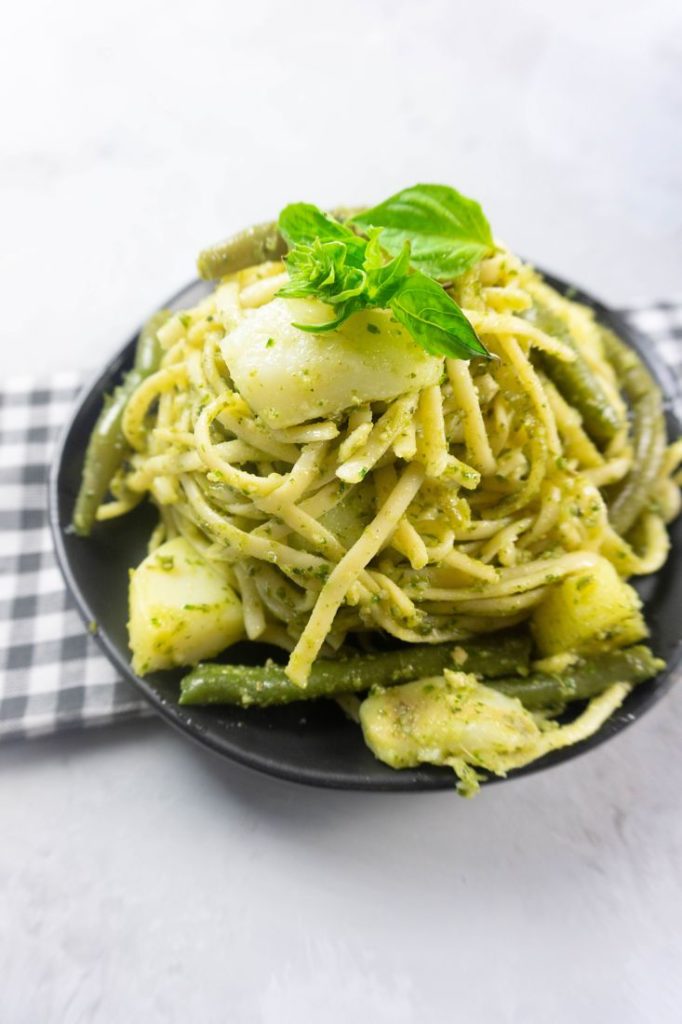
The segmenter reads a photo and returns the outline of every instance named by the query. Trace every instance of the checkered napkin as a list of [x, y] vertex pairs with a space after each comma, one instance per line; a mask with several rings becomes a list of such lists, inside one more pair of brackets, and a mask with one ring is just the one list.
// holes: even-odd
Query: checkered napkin
[[[121, 680], [83, 624], [56, 565], [47, 520], [47, 481], [54, 445], [80, 387], [80, 375], [66, 373], [43, 381], [33, 378], [17, 378], [0, 385], [0, 738], [33, 736], [75, 726], [102, 724], [147, 713], [148, 707], [127, 682]], [[629, 321], [649, 338], [682, 382], [682, 301], [624, 310]]]
[[148, 706], [126, 681], [122, 681], [86, 629], [67, 590], [54, 556], [47, 516], [47, 481], [55, 443], [68, 417], [83, 378], [76, 373], [61, 373], [46, 381], [28, 377], [10, 379], [0, 386], [0, 738], [38, 735], [73, 726], [101, 724], [147, 712]]

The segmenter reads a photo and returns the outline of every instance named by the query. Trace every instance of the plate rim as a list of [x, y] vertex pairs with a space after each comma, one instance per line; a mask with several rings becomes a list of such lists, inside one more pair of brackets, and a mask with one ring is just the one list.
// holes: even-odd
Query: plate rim
[[[106, 631], [98, 628], [92, 635], [107, 658], [121, 674], [167, 723], [203, 748], [252, 770], [283, 780], [317, 788], [371, 792], [422, 792], [454, 789], [455, 780], [450, 769], [421, 765], [407, 778], [399, 771], [380, 779], [285, 764], [258, 753], [247, 755], [226, 737], [199, 730], [179, 714], [179, 705], [163, 700], [152, 685], [134, 672]], [[86, 628], [96, 617], [75, 576], [64, 540], [64, 532], [60, 520], [60, 475], [81, 410], [95, 392], [100, 397], [112, 376], [119, 376], [128, 362], [139, 333], [139, 328], [82, 385], [58, 437], [51, 461], [48, 479], [48, 521], [58, 566]], [[646, 334], [626, 321], [620, 312], [609, 307], [589, 292], [541, 269], [542, 277], [554, 288], [593, 309], [599, 321], [614, 329], [642, 359], [663, 392], [667, 434], [682, 432], [673, 397], [678, 391], [677, 379], [668, 364], [655, 352], [650, 351]], [[600, 731], [580, 743], [548, 755], [501, 778], [493, 775], [486, 777], [484, 786], [516, 779], [557, 766], [582, 755], [621, 734], [653, 707], [669, 690], [682, 660], [682, 630], [664, 670], [651, 681], [651, 689], [641, 702], [636, 715], [620, 721], [614, 729]], [[181, 308], [192, 291], [209, 291], [212, 285], [195, 278], [157, 308]]]

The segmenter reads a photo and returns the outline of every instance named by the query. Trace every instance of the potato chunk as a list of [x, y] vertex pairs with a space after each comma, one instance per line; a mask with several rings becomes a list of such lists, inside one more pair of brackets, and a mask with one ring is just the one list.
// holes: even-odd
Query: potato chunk
[[203, 658], [211, 657], [243, 637], [244, 632], [241, 602], [222, 574], [199, 556], [184, 538], [178, 537], [162, 545], [146, 558], [131, 574], [129, 593], [129, 641], [133, 654], [132, 667], [139, 674], [180, 665], [191, 665]]
[[363, 402], [392, 399], [408, 391], [422, 388], [438, 382], [443, 370], [443, 360], [427, 354], [386, 310], [361, 311], [352, 316], [336, 330], [323, 334], [309, 333], [293, 326], [294, 322], [311, 324], [329, 322], [334, 316], [333, 308], [317, 301], [276, 298], [259, 309], [247, 313], [243, 321], [222, 340], [221, 350], [235, 385], [252, 410], [272, 428], [282, 428], [337, 413]]
[[587, 570], [568, 577], [551, 588], [533, 614], [531, 621], [532, 632], [541, 655], [548, 656], [567, 651], [583, 654], [594, 654], [636, 643], [649, 634], [640, 610], [641, 603], [637, 594], [619, 575], [611, 563], [601, 558], [596, 565]]
[[365, 741], [376, 757], [393, 768], [412, 767], [422, 763], [447, 764], [453, 759], [463, 758], [476, 765], [504, 771], [506, 757], [535, 742], [540, 734], [534, 719], [519, 701], [480, 683], [475, 676], [446, 669], [443, 676], [427, 678], [385, 689], [374, 690], [361, 704], [359, 715]]
[[365, 741], [376, 757], [394, 769], [413, 767], [423, 763], [451, 766], [459, 778], [458, 791], [465, 796], [475, 795], [479, 785], [478, 767], [504, 777], [509, 770], [528, 764], [550, 752], [579, 742], [594, 734], [621, 704], [631, 687], [626, 683], [615, 683], [591, 700], [583, 713], [566, 725], [558, 726], [556, 722], [538, 720], [518, 700], [479, 682], [474, 675], [445, 669], [443, 676], [427, 678], [389, 688], [373, 690], [360, 706], [359, 717]]

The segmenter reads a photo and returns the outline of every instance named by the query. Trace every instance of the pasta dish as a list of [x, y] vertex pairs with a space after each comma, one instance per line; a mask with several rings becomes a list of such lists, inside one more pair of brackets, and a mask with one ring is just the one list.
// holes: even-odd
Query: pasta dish
[[[476, 791], [480, 769], [500, 774], [595, 732], [635, 686], [662, 666], [645, 645], [647, 630], [637, 594], [626, 580], [661, 568], [669, 552], [666, 525], [678, 514], [681, 441], [667, 442], [660, 392], [638, 356], [579, 303], [561, 294], [493, 237], [479, 206], [446, 186], [414, 186], [370, 210], [328, 215], [305, 203], [285, 208], [277, 224], [253, 229], [200, 255], [200, 271], [217, 286], [192, 309], [156, 314], [140, 335], [135, 366], [106, 405], [91, 439], [74, 520], [79, 533], [127, 513], [148, 495], [160, 514], [145, 561], [131, 574], [129, 627], [134, 669], [140, 674], [186, 665], [181, 702], [267, 705], [295, 700], [334, 698], [361, 727], [373, 753], [395, 769], [427, 762], [454, 767], [462, 793]], [[206, 662], [242, 638], [270, 645], [284, 654], [260, 668]]]

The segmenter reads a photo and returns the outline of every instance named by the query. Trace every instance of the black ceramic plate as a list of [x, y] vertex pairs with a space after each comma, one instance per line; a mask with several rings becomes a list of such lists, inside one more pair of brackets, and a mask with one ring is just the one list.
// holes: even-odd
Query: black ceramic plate
[[[378, 762], [364, 745], [360, 731], [332, 702], [304, 703], [266, 710], [231, 708], [182, 708], [176, 704], [180, 672], [159, 672], [140, 679], [130, 668], [126, 634], [128, 569], [141, 562], [155, 517], [152, 507], [142, 506], [129, 516], [96, 527], [90, 539], [79, 538], [68, 530], [89, 434], [100, 410], [104, 392], [110, 392], [132, 360], [135, 341], [133, 337], [83, 391], [56, 454], [50, 486], [50, 519], [59, 563], [85, 621], [98, 623], [98, 639], [108, 657], [166, 720], [188, 736], [228, 758], [273, 775], [311, 785], [360, 790], [432, 790], [453, 788], [454, 780], [451, 770], [427, 767], [397, 772]], [[670, 687], [673, 671], [682, 656], [680, 612], [682, 605], [682, 516], [672, 528], [672, 551], [664, 569], [640, 583], [655, 652], [666, 660], [669, 667], [659, 677], [635, 689], [620, 709], [595, 736], [582, 743], [551, 754], [510, 777], [533, 772], [575, 757], [614, 736], [649, 709]], [[667, 368], [657, 361], [647, 339], [635, 334], [618, 316], [586, 294], [571, 288], [571, 295], [594, 308], [599, 319], [631, 344], [645, 360], [669, 398], [676, 384]], [[261, 663], [271, 651], [261, 645], [243, 643], [228, 650], [226, 658], [235, 662]], [[207, 285], [196, 281], [164, 305], [175, 309], [191, 307], [209, 290]], [[669, 436], [676, 436], [681, 428], [667, 409]], [[548, 280], [563, 293], [569, 290], [566, 284], [548, 276]]]

